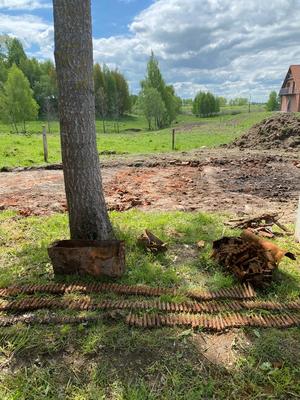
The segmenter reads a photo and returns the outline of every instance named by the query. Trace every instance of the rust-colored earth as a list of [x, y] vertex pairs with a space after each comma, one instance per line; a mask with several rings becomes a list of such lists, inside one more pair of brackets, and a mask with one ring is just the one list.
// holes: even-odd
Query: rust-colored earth
[[[282, 211], [285, 221], [293, 221], [300, 190], [300, 162], [296, 153], [245, 152], [236, 150], [220, 149], [211, 150], [203, 149], [202, 151], [176, 154], [171, 155], [106, 160], [103, 164], [102, 173], [106, 199], [109, 209], [122, 211], [134, 208], [145, 210], [179, 210], [190, 211], [194, 210], [237, 214], [267, 211]], [[62, 170], [31, 169], [0, 173], [0, 209], [11, 209], [19, 211], [21, 215], [40, 215], [65, 212], [67, 208], [64, 190]]]

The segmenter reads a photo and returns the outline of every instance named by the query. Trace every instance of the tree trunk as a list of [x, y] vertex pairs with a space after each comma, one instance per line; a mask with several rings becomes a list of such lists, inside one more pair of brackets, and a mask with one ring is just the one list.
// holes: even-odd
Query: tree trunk
[[99, 160], [96, 143], [94, 86], [93, 77], [93, 53], [92, 42], [91, 9], [90, 0], [53, 0], [55, 36], [55, 57], [57, 72], [59, 95], [60, 128], [63, 168], [66, 194], [69, 213], [69, 219], [71, 238], [76, 239], [106, 240], [114, 238], [112, 227], [108, 215], [103, 194]]

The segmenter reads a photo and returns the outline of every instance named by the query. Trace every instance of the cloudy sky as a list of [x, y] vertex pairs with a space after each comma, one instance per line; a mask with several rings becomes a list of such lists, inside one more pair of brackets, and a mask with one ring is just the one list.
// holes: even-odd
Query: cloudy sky
[[[271, 90], [278, 90], [286, 72], [290, 64], [300, 64], [300, 0], [126, 0], [92, 0], [94, 44], [94, 60], [118, 68], [126, 75], [133, 93], [138, 91], [140, 81], [145, 74], [146, 63], [152, 48], [158, 58], [165, 80], [174, 85], [178, 94], [184, 97], [193, 97], [198, 90], [209, 90], [218, 95], [223, 95], [229, 98], [240, 96], [250, 97], [257, 101], [263, 101]], [[38, 58], [53, 58], [53, 25], [51, 0], [0, 0], [0, 32], [15, 36], [21, 39], [28, 53]]]

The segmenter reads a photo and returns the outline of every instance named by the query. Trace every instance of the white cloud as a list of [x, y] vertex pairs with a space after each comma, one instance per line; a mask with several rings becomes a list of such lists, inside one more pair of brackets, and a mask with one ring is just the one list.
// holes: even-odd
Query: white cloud
[[139, 81], [143, 76], [146, 60], [152, 48], [158, 57], [166, 80], [174, 83], [179, 93], [186, 96], [193, 95], [198, 88], [204, 88], [229, 97], [252, 94], [253, 98], [260, 99], [267, 96], [270, 90], [277, 89], [290, 63], [300, 63], [300, 48], [299, 44], [300, 30], [300, 0], [272, 0], [272, 8], [268, 2], [259, 0], [248, 2], [237, 0], [191, 0], [187, 1], [177, 0], [157, 0], [154, 4], [139, 14], [129, 26], [130, 36], [94, 40], [95, 58], [99, 61], [117, 65], [133, 81]]
[[39, 50], [32, 54], [37, 57], [48, 58], [53, 58], [53, 26], [37, 16], [29, 15], [22, 15], [14, 16], [0, 13], [0, 20], [1, 34], [7, 34], [19, 38], [28, 52], [32, 46], [36, 46]]
[[13, 10], [31, 10], [47, 8], [52, 8], [52, 6], [51, 2], [46, 1], [32, 0], [0, 0], [0, 9]]
[[[168, 83], [173, 83], [179, 95], [193, 96], [198, 90], [209, 90], [219, 95], [230, 97], [251, 95], [255, 100], [264, 100], [272, 89], [278, 90], [289, 65], [300, 64], [300, 48], [299, 44], [300, 30], [300, 0], [273, 0], [272, 4], [263, 0], [242, 1], [238, 0], [156, 0], [152, 5], [136, 16], [130, 25], [128, 35], [94, 39], [94, 56], [96, 61], [118, 68], [126, 75], [132, 88], [137, 91], [145, 73], [147, 60], [152, 49], [158, 57], [163, 74]], [[34, 55], [42, 58], [53, 57], [53, 28], [51, 24], [33, 15], [12, 16], [0, 13], [0, 32], [16, 36], [22, 40], [28, 50], [38, 48]], [[9, 4], [13, 7], [49, 5], [48, 1], [12, 0], [0, 0], [0, 9]]]

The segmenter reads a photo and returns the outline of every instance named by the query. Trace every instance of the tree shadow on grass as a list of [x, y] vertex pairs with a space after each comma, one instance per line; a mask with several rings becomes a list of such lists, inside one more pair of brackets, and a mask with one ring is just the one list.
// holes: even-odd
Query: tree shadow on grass
[[263, 385], [265, 393], [271, 398], [285, 400], [292, 399], [300, 398], [300, 370], [299, 366], [300, 348], [300, 331], [298, 328], [280, 329], [271, 328], [265, 329], [251, 329], [249, 328], [245, 330], [245, 341], [248, 345], [243, 348], [243, 357], [241, 361], [241, 365], [244, 371], [244, 379], [250, 384], [255, 384], [257, 393], [259, 388]]
[[[7, 370], [2, 382], [11, 395], [18, 393], [25, 399], [66, 399], [101, 399], [156, 400], [160, 399], [205, 400], [274, 398], [279, 399], [294, 398], [285, 396], [287, 392], [299, 393], [300, 388], [297, 379], [300, 375], [298, 366], [300, 335], [299, 330], [279, 331], [275, 329], [265, 330], [247, 330], [245, 335], [241, 329], [218, 335], [194, 333], [190, 330], [164, 328], [153, 330], [146, 330], [129, 327], [120, 322], [93, 324], [74, 326], [15, 327], [7, 329], [5, 340], [1, 339], [1, 348], [8, 353], [14, 351], [14, 358]], [[207, 352], [211, 346], [210, 355], [219, 352], [221, 347], [226, 351], [236, 351], [236, 358], [228, 365], [212, 361]], [[3, 327], [0, 331], [0, 339], [3, 334]], [[224, 347], [225, 340], [228, 347]]]
[[23, 246], [21, 250], [17, 250], [14, 254], [13, 258], [6, 265], [2, 265], [0, 272], [0, 278], [1, 286], [14, 285], [21, 283], [33, 283], [46, 280], [53, 279], [51, 268], [47, 254], [47, 244], [37, 245], [30, 245], [32, 244]]
[[300, 274], [293, 268], [286, 268], [284, 269], [280, 268], [274, 272], [272, 281], [271, 285], [267, 287], [263, 290], [259, 291], [259, 294], [266, 296], [274, 300], [274, 299], [286, 300], [298, 298], [300, 294], [300, 280], [298, 276]]
[[[25, 344], [25, 349], [19, 348], [4, 382], [6, 387], [13, 393], [24, 393], [22, 398], [27, 398], [25, 394], [33, 393], [37, 390], [35, 385], [39, 387], [42, 393], [48, 386], [49, 398], [76, 398], [75, 393], [80, 393], [83, 399], [97, 399], [102, 397], [93, 397], [91, 393], [100, 393], [112, 399], [135, 399], [139, 400], [148, 399], [206, 399], [213, 398], [221, 377], [223, 378], [229, 373], [225, 369], [210, 363], [199, 352], [186, 335], [180, 336], [181, 332], [175, 329], [145, 330], [131, 329], [121, 323], [113, 325], [97, 324], [86, 327], [58, 328], [59, 327], [29, 328], [33, 334], [28, 335]], [[21, 331], [15, 330], [7, 340], [14, 335], [21, 336]], [[32, 377], [28, 382], [24, 370]], [[50, 355], [47, 351], [47, 345], [50, 341]], [[38, 341], [42, 334], [43, 342]], [[229, 390], [224, 387], [224, 393]], [[221, 396], [220, 399], [229, 397]]]

